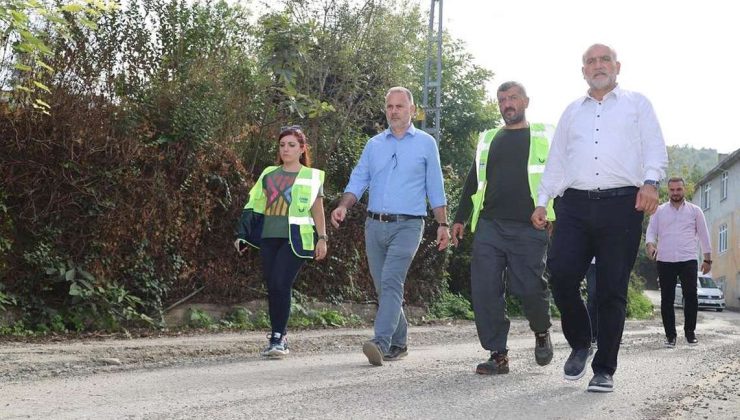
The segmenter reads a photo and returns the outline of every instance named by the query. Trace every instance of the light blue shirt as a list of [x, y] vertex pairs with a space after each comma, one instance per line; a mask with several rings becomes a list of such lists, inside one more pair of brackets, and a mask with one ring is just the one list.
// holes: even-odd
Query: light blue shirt
[[427, 198], [432, 209], [447, 205], [444, 189], [444, 185], [438, 149], [434, 138], [425, 132], [417, 129], [411, 124], [401, 139], [397, 139], [389, 128], [368, 140], [357, 165], [353, 170], [344, 193], [351, 193], [360, 199], [365, 190], [369, 188], [369, 199], [368, 210], [377, 213], [417, 215], [427, 215]]

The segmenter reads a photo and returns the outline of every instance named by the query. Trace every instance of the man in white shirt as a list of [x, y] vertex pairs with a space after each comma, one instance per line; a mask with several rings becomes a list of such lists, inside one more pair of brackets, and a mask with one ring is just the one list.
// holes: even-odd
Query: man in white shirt
[[711, 245], [704, 215], [700, 207], [684, 200], [684, 180], [679, 177], [672, 177], [667, 183], [670, 196], [669, 202], [660, 205], [654, 215], [651, 216], [646, 233], [646, 252], [649, 258], [656, 260], [661, 291], [661, 314], [666, 336], [665, 347], [675, 347], [676, 341], [675, 315], [673, 306], [677, 278], [680, 278], [684, 300], [684, 330], [686, 339], [689, 344], [698, 344], [695, 332], [698, 302], [697, 293], [697, 277], [698, 265], [696, 257], [698, 239], [704, 252], [704, 259], [701, 266], [703, 275], [711, 270]]
[[567, 106], [558, 124], [539, 188], [538, 202], [531, 219], [535, 227], [544, 229], [547, 225], [545, 203], [556, 196], [555, 211], [557, 221], [547, 262], [555, 302], [561, 313], [562, 330], [573, 351], [564, 365], [564, 377], [570, 381], [583, 377], [591, 351], [591, 333], [588, 313], [580, 294], [580, 285], [592, 258], [596, 257], [597, 282], [598, 348], [592, 363], [593, 375], [587, 390], [594, 392], [611, 392], [626, 312], [626, 300], [630, 273], [639, 248], [643, 216], [654, 212], [658, 203], [658, 181], [664, 177], [667, 155], [659, 123], [649, 100], [641, 94], [621, 89], [616, 81], [621, 65], [614, 50], [606, 45], [594, 44], [582, 56], [582, 73], [589, 86], [588, 94]]

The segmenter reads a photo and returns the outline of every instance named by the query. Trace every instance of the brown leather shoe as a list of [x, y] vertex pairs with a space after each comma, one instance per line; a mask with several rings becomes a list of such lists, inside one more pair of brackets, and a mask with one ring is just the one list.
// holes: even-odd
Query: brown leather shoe
[[476, 369], [476, 373], [483, 375], [505, 374], [509, 373], [508, 356], [505, 354], [501, 354], [497, 352], [492, 352], [490, 357], [488, 361], [478, 364]]

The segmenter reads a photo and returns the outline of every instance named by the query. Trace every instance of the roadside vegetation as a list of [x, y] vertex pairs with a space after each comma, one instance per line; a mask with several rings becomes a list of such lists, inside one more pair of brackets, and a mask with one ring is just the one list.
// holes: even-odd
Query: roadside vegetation
[[[384, 127], [383, 98], [388, 86], [409, 86], [419, 103], [425, 65], [428, 22], [417, 6], [404, 0], [328, 1], [283, 0], [260, 10], [246, 3], [224, 1], [136, 0], [119, 3], [37, 0], [31, 2], [11, 0], [0, 4], [0, 256], [0, 333], [13, 335], [164, 328], [164, 311], [175, 302], [235, 304], [265, 297], [258, 254], [252, 250], [240, 258], [232, 248], [234, 226], [255, 177], [275, 157], [275, 139], [281, 125], [298, 124], [305, 128], [316, 166], [327, 170], [325, 190], [327, 215], [333, 209], [367, 138]], [[440, 148], [451, 215], [456, 209], [460, 191], [474, 154], [477, 133], [500, 124], [499, 112], [485, 90], [494, 73], [478, 66], [462, 42], [445, 33], [443, 51], [443, 112]], [[324, 302], [370, 302], [375, 298], [361, 239], [365, 205], [360, 202], [339, 231], [329, 227], [330, 253], [327, 261], [307, 265], [295, 286], [299, 294]], [[456, 249], [440, 254], [433, 244], [434, 223], [429, 223], [406, 284], [406, 303], [431, 308], [432, 316], [470, 318], [468, 285], [471, 235]], [[200, 328], [263, 328], [264, 314], [237, 311], [225, 320], [215, 320], [194, 310], [189, 323]], [[309, 311], [298, 301], [291, 322], [300, 327], [353, 325], [357, 320], [331, 311]], [[509, 313], [518, 313], [512, 301]]]

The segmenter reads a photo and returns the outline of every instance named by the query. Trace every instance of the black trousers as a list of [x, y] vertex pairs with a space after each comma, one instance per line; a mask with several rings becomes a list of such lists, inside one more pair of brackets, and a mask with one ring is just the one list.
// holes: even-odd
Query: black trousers
[[694, 335], [696, 325], [698, 303], [697, 296], [697, 276], [698, 264], [696, 260], [679, 262], [657, 262], [657, 267], [661, 292], [661, 315], [666, 337], [671, 338], [676, 338], [677, 334], [675, 326], [675, 315], [673, 306], [675, 297], [675, 289], [677, 282], [677, 278], [680, 278], [681, 285], [684, 302], [683, 307], [685, 321], [684, 324], [684, 331], [686, 336]]
[[596, 256], [596, 296], [598, 324], [597, 340], [598, 348], [592, 363], [593, 372], [613, 374], [616, 370], [618, 353], [625, 320], [627, 295], [630, 273], [635, 261], [640, 242], [643, 213], [635, 210], [636, 190], [632, 194], [596, 199], [591, 199], [584, 195], [572, 193], [569, 189], [557, 200], [555, 210], [557, 219], [547, 264], [555, 302], [561, 313], [562, 330], [572, 349], [590, 348], [591, 327], [587, 310], [580, 294], [580, 286], [592, 258]]
[[268, 305], [272, 331], [285, 336], [291, 307], [292, 286], [300, 269], [307, 260], [294, 255], [288, 238], [262, 238], [260, 250], [263, 267], [263, 275], [268, 291]]

